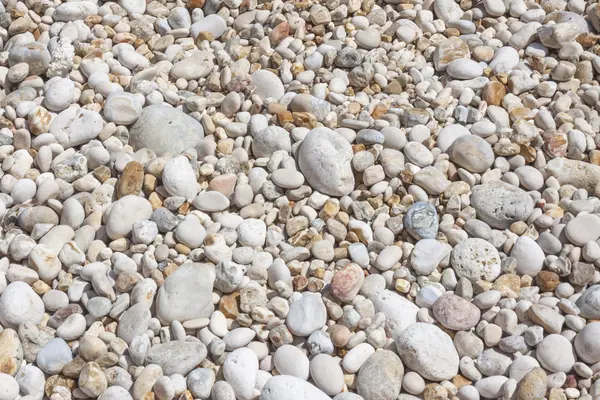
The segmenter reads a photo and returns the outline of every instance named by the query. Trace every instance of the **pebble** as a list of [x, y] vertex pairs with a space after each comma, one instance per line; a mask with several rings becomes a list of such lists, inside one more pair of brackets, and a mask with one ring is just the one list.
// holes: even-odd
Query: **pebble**
[[514, 222], [526, 220], [533, 210], [533, 201], [529, 195], [524, 191], [516, 187], [500, 181], [495, 181], [475, 187], [471, 196], [471, 204], [477, 213], [477, 217], [488, 224], [493, 228], [502, 229], [506, 229]]
[[180, 267], [165, 279], [164, 283], [157, 292], [156, 303], [157, 308], [156, 313], [158, 318], [168, 324], [175, 320], [182, 322], [188, 320], [199, 318], [209, 317], [214, 309], [212, 301], [212, 290], [215, 278], [215, 273], [212, 267], [206, 264], [196, 263], [189, 263]]
[[333, 396], [341, 392], [344, 386], [344, 374], [340, 366], [338, 361], [334, 358], [327, 354], [318, 354], [310, 360], [310, 374], [316, 386], [328, 395]]
[[286, 319], [286, 325], [294, 335], [301, 336], [308, 336], [315, 331], [323, 327], [327, 320], [327, 313], [326, 308], [320, 295], [315, 293], [305, 293], [291, 304]]
[[438, 219], [436, 210], [431, 204], [423, 202], [417, 202], [409, 209], [405, 216], [404, 221], [405, 227], [411, 235], [417, 239], [432, 239], [436, 237], [438, 228]]
[[474, 305], [461, 297], [451, 294], [444, 294], [437, 299], [433, 305], [432, 310], [436, 320], [442, 324], [446, 328], [457, 331], [467, 331], [476, 326], [480, 320], [481, 314], [480, 310]]
[[225, 379], [232, 387], [237, 398], [243, 400], [251, 400], [254, 396], [254, 387], [259, 365], [257, 358], [254, 352], [247, 348], [242, 348], [233, 351], [228, 355], [223, 364], [223, 375]]
[[129, 130], [130, 144], [136, 151], [140, 149], [145, 148], [152, 150], [158, 156], [168, 153], [175, 155], [180, 153], [190, 147], [194, 147], [199, 144], [204, 136], [204, 129], [200, 123], [177, 109], [172, 107], [157, 104], [143, 108], [141, 115]]
[[277, 370], [280, 374], [294, 376], [303, 380], [307, 380], [309, 376], [309, 361], [305, 354], [301, 350], [294, 346], [290, 345], [283, 345], [277, 349], [273, 355], [273, 362]]
[[0, 323], [5, 327], [15, 329], [23, 323], [39, 324], [42, 320], [44, 315], [44, 305], [41, 299], [27, 283], [20, 281], [16, 281], [5, 286], [0, 297]]
[[455, 246], [451, 255], [451, 265], [459, 278], [465, 278], [474, 281], [481, 279], [488, 281], [493, 281], [501, 274], [501, 264], [498, 252], [490, 243], [482, 239], [476, 238], [470, 238]]
[[270, 378], [263, 387], [260, 394], [261, 400], [328, 400], [331, 398], [320, 390], [308, 382], [292, 376], [281, 375]]
[[[550, 334], [543, 339], [538, 345], [536, 349], [536, 356], [542, 367], [551, 372], [569, 372], [575, 363], [573, 348], [570, 341], [563, 336], [558, 334]], [[561, 356], [559, 358], [558, 355], [560, 351]]]
[[434, 381], [440, 381], [450, 379], [457, 374], [459, 363], [459, 357], [450, 337], [439, 328], [434, 325], [419, 322], [411, 325], [395, 337], [398, 352], [404, 364], [412, 370], [420, 374], [423, 378]]
[[400, 392], [404, 370], [403, 364], [399, 357], [393, 352], [389, 350], [382, 350], [372, 354], [360, 368], [357, 378], [357, 392], [366, 400], [373, 400], [377, 399], [386, 400], [395, 400]]
[[600, 163], [600, 132], [597, 35], [600, 25], [600, 6], [585, 0], [541, 0], [538, 6], [523, 2], [433, 0], [417, 7], [392, 1], [246, 3], [240, 0], [168, 2], [122, 0], [112, 3], [55, 1], [50, 6], [12, 1], [1, 3], [0, 68], [0, 254], [0, 398], [135, 400], [151, 399], [382, 400], [513, 398], [588, 399], [600, 394], [593, 377], [600, 359], [598, 290]]
[[332, 196], [341, 196], [349, 194], [354, 189], [354, 176], [351, 169], [350, 162], [352, 155], [352, 150], [350, 144], [340, 135], [326, 128], [317, 128], [309, 132], [304, 139], [298, 151], [298, 162], [300, 169], [308, 183], [315, 189], [324, 194]]

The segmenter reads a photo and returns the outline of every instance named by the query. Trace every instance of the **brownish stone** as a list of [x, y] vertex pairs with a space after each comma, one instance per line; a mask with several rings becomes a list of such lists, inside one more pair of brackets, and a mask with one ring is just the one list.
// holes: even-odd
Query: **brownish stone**
[[560, 279], [559, 275], [553, 272], [549, 271], [540, 271], [536, 277], [536, 281], [542, 292], [553, 292], [560, 283]]
[[293, 112], [292, 117], [295, 125], [299, 127], [304, 127], [310, 129], [316, 128], [317, 122], [316, 118], [313, 114], [306, 112]]
[[355, 297], [364, 280], [364, 273], [361, 267], [354, 263], [350, 263], [340, 270], [336, 271], [332, 279], [330, 287], [332, 294], [340, 300], [344, 302], [349, 302]]
[[452, 378], [452, 383], [457, 387], [455, 388], [459, 389], [463, 386], [471, 385], [472, 381], [468, 380], [467, 378], [462, 375], [459, 374]]
[[14, 376], [19, 366], [20, 362], [23, 358], [23, 349], [17, 333], [15, 330], [8, 328], [1, 332], [0, 333], [0, 373], [4, 373], [9, 375]]
[[301, 275], [297, 275], [299, 276], [295, 276], [292, 280], [292, 286], [294, 290], [300, 292], [305, 290], [308, 284], [308, 279]]
[[224, 174], [216, 177], [211, 180], [209, 184], [209, 189], [212, 190], [217, 191], [221, 193], [226, 196], [232, 196], [237, 180], [237, 176], [234, 174]]
[[219, 310], [226, 316], [224, 317], [235, 319], [239, 314], [239, 298], [240, 294], [236, 292], [228, 295], [222, 296], [219, 303]]
[[205, 0], [188, 0], [187, 2], [187, 6], [191, 9], [197, 8], [201, 8], [204, 6], [205, 2]]
[[111, 178], [111, 173], [110, 168], [107, 168], [109, 167], [102, 165], [104, 166], [99, 166], [94, 169], [93, 172], [93, 176], [97, 179], [102, 183]]
[[125, 167], [117, 183], [117, 199], [129, 195], [138, 195], [142, 188], [144, 180], [144, 170], [142, 165], [136, 161], [130, 161]]
[[493, 105], [498, 106], [501, 104], [502, 100], [506, 94], [506, 89], [504, 85], [500, 82], [496, 81], [492, 81], [487, 83], [482, 92], [482, 96], [483, 100], [487, 102], [488, 105]]
[[493, 284], [492, 288], [501, 292], [502, 296], [512, 298], [517, 298], [520, 292], [521, 280], [519, 276], [515, 274], [506, 274], [499, 276]]
[[271, 43], [275, 45], [279, 44], [282, 40], [289, 36], [290, 27], [288, 23], [289, 22], [284, 21], [279, 24], [270, 32], [269, 37]]

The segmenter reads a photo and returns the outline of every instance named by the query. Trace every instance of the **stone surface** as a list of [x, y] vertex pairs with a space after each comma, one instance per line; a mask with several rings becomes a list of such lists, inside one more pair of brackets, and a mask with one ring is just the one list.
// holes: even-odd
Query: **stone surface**
[[192, 148], [199, 144], [204, 135], [204, 131], [202, 125], [180, 111], [171, 107], [160, 105], [155, 105], [144, 108], [140, 117], [130, 129], [130, 143], [135, 150], [146, 148], [150, 149], [158, 155], [162, 155], [166, 153], [174, 154], [178, 154], [187, 149]]
[[409, 326], [400, 333], [394, 335], [399, 354], [403, 362], [407, 367], [416, 372], [426, 379], [434, 381], [439, 381], [450, 379], [455, 376], [458, 370], [459, 361], [459, 357], [449, 336], [436, 326], [419, 322]]
[[210, 316], [214, 308], [211, 299], [211, 294], [215, 278], [215, 273], [213, 267], [209, 265], [200, 263], [192, 263], [183, 265], [173, 272], [165, 281], [163, 286], [158, 290], [156, 299], [157, 313], [157, 317], [166, 323], [170, 323], [175, 320], [182, 322], [186, 321]]
[[352, 150], [348, 142], [340, 135], [326, 128], [317, 128], [308, 133], [301, 145], [298, 154], [298, 164], [308, 183], [314, 188], [322, 193], [334, 196], [341, 196], [349, 194], [354, 189], [354, 176], [351, 169], [350, 162], [352, 155]]

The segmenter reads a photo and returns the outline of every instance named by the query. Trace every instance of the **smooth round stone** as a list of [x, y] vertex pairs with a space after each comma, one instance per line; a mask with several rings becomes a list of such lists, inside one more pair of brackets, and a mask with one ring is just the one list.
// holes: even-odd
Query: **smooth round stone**
[[437, 17], [445, 22], [453, 21], [461, 19], [463, 12], [459, 5], [451, 0], [435, 0], [433, 3], [433, 9]]
[[585, 212], [581, 212], [573, 219], [568, 222], [565, 229], [565, 234], [570, 241], [577, 246], [582, 246], [590, 241], [596, 241], [600, 236], [600, 217], [594, 214], [589, 214]]
[[291, 151], [291, 142], [289, 133], [283, 128], [276, 126], [268, 126], [253, 134], [252, 151], [255, 157], [270, 157], [275, 152], [279, 150]]
[[398, 353], [407, 367], [416, 372], [426, 379], [434, 381], [440, 381], [452, 379], [457, 374], [459, 365], [459, 358], [451, 338], [439, 328], [434, 325], [419, 322], [411, 325], [394, 338], [396, 342]]
[[307, 337], [315, 331], [322, 328], [325, 324], [327, 320], [327, 311], [320, 294], [304, 292], [301, 298], [296, 300], [290, 305], [290, 309], [286, 318], [286, 324], [291, 333], [297, 336]]
[[540, 366], [538, 361], [534, 358], [529, 356], [522, 356], [515, 359], [512, 363], [509, 368], [509, 377], [517, 381], [518, 382], [526, 375], [532, 370]]
[[454, 247], [451, 257], [451, 264], [456, 274], [460, 278], [466, 278], [474, 282], [481, 279], [491, 282], [495, 280], [500, 274], [501, 270], [501, 265], [499, 253], [492, 244], [482, 239], [476, 238], [469, 238]]
[[119, 125], [129, 125], [135, 122], [142, 114], [143, 98], [142, 100], [136, 95], [124, 92], [114, 92], [109, 95], [104, 105], [104, 115], [108, 121], [113, 122]]
[[509, 228], [512, 223], [526, 220], [533, 210], [533, 200], [526, 192], [512, 185], [499, 181], [492, 182], [475, 186], [472, 191], [471, 200], [471, 206], [477, 211], [477, 218], [485, 222], [493, 228], [502, 229]]
[[102, 130], [104, 125], [101, 115], [95, 112], [81, 108], [71, 107], [63, 111], [54, 118], [48, 131], [55, 136], [57, 142], [65, 148], [78, 146], [84, 144], [97, 137]]
[[415, 395], [421, 394], [425, 388], [425, 382], [423, 378], [418, 374], [412, 371], [410, 371], [404, 375], [402, 383], [402, 388], [409, 393]]
[[190, 148], [193, 148], [200, 144], [204, 134], [203, 126], [200, 123], [179, 110], [172, 107], [161, 105], [152, 105], [144, 108], [140, 117], [130, 129], [130, 139], [129, 143], [135, 151], [143, 148], [147, 148], [153, 151], [158, 157], [168, 153], [176, 155]]
[[400, 392], [404, 370], [402, 362], [398, 356], [393, 352], [389, 350], [380, 350], [371, 355], [361, 367], [358, 373], [356, 384], [358, 394], [362, 396], [365, 400], [395, 400]]
[[474, 385], [477, 390], [482, 397], [486, 398], [495, 399], [500, 398], [504, 385], [508, 379], [507, 377], [503, 376], [492, 376], [490, 377], [486, 377], [477, 381]]
[[402, 251], [401, 247], [395, 245], [391, 245], [384, 248], [379, 254], [376, 260], [376, 265], [379, 270], [384, 271], [390, 270], [395, 264], [399, 262], [402, 257]]
[[60, 338], [55, 338], [46, 344], [39, 352], [36, 357], [36, 365], [46, 373], [50, 375], [58, 374], [66, 364], [70, 362], [73, 358], [72, 352], [66, 341]]
[[349, 302], [353, 300], [359, 291], [364, 281], [364, 272], [362, 268], [356, 264], [351, 263], [340, 270], [336, 271], [331, 281], [330, 289], [332, 294], [337, 298], [344, 302]]
[[495, 159], [494, 153], [490, 144], [479, 136], [471, 135], [464, 135], [457, 138], [449, 149], [448, 153], [451, 161], [471, 172], [481, 173], [486, 171], [493, 163]]
[[292, 376], [282, 375], [278, 375], [269, 379], [263, 387], [260, 394], [260, 400], [332, 400], [329, 396], [311, 384], [301, 379]]
[[199, 194], [195, 197], [192, 203], [196, 208], [202, 211], [209, 212], [217, 212], [226, 210], [229, 207], [230, 203], [229, 199], [221, 193], [216, 191], [207, 191]]
[[481, 313], [478, 307], [466, 300], [453, 294], [444, 294], [434, 303], [432, 308], [435, 318], [446, 328], [457, 331], [466, 331], [476, 326], [479, 322]]
[[119, 321], [117, 329], [117, 336], [122, 339], [128, 344], [130, 344], [134, 337], [143, 335], [147, 330], [152, 316], [146, 304], [142, 303], [137, 303], [124, 312]]
[[358, 31], [355, 36], [355, 40], [358, 46], [370, 50], [379, 47], [381, 43], [381, 34], [378, 29], [372, 28], [366, 28], [368, 29]]
[[516, 168], [514, 172], [518, 176], [521, 186], [528, 190], [540, 190], [544, 185], [544, 178], [541, 172], [537, 169], [533, 167], [529, 166], [522, 166], [517, 168]]
[[119, 3], [129, 14], [143, 14], [146, 10], [146, 2], [142, 0], [120, 0]]
[[575, 337], [574, 344], [577, 355], [579, 359], [589, 364], [597, 363], [600, 359], [600, 322], [592, 322], [584, 327]]
[[267, 229], [266, 225], [263, 220], [249, 218], [245, 220], [239, 225], [237, 229], [238, 239], [239, 243], [243, 246], [254, 247], [263, 246], [265, 242]]
[[179, 155], [169, 160], [164, 167], [162, 174], [162, 178], [163, 184], [168, 193], [174, 196], [179, 196], [188, 199], [193, 199], [196, 195], [198, 191], [197, 188], [196, 176], [192, 167], [187, 157], [183, 155]]
[[8, 53], [8, 63], [11, 67], [20, 63], [26, 63], [29, 67], [29, 75], [42, 75], [46, 72], [51, 60], [51, 56], [44, 44], [37, 42], [32, 42], [22, 45], [18, 45], [11, 48]]
[[425, 202], [418, 202], [410, 207], [404, 218], [404, 226], [411, 235], [417, 239], [432, 239], [437, 236], [438, 226], [437, 212], [435, 208], [432, 204]]
[[[259, 367], [257, 356], [251, 349], [245, 348], [240, 348], [228, 354], [223, 364], [223, 375], [225, 379], [233, 388], [237, 399], [242, 400], [251, 400], [254, 396], [254, 388]], [[302, 382], [306, 381], [295, 378]]]
[[304, 176], [298, 171], [290, 169], [278, 169], [271, 174], [271, 180], [278, 186], [285, 189], [294, 189], [298, 188], [304, 184]]
[[422, 239], [417, 242], [411, 254], [410, 260], [410, 264], [414, 271], [419, 275], [427, 276], [431, 274], [445, 258], [449, 255], [452, 250], [451, 246], [446, 243], [441, 242], [435, 239]]
[[175, 340], [152, 346], [146, 355], [146, 365], [151, 364], [155, 364], [161, 367], [165, 375], [180, 374], [185, 376], [204, 360], [207, 354], [207, 350], [204, 344], [199, 341], [184, 341]]
[[74, 99], [75, 87], [74, 82], [67, 78], [53, 78], [48, 83], [48, 87], [45, 92], [44, 103], [47, 109], [56, 112], [62, 111], [68, 107]]
[[516, 259], [517, 263], [517, 267], [516, 272], [520, 275], [528, 275], [532, 277], [536, 276], [542, 269], [544, 263], [545, 255], [538, 243], [528, 236], [521, 236], [516, 241], [511, 251], [510, 256]]
[[452, 78], [459, 79], [472, 79], [483, 75], [483, 69], [480, 64], [473, 60], [462, 58], [458, 59], [454, 60], [447, 65], [446, 71]]
[[[368, 297], [373, 303], [375, 311], [383, 313], [386, 318], [386, 327], [393, 337], [397, 336], [408, 327], [414, 324], [417, 320], [417, 315], [419, 308], [412, 302], [395, 292], [388, 290], [376, 290]], [[365, 279], [365, 286], [367, 281]], [[385, 285], [382, 287], [385, 289]]]
[[437, 137], [436, 147], [437, 147], [444, 152], [448, 150], [455, 140], [462, 136], [471, 134], [467, 128], [462, 125], [458, 124], [450, 124], [441, 129]]
[[17, 329], [20, 324], [27, 323], [37, 324], [42, 321], [44, 314], [44, 304], [42, 300], [27, 283], [21, 281], [17, 281], [11, 283], [5, 287], [0, 296], [0, 322], [4, 328], [8, 328]]
[[309, 361], [303, 351], [296, 347], [291, 345], [283, 345], [277, 349], [273, 355], [273, 362], [279, 373], [283, 375], [290, 375], [305, 380], [307, 380], [309, 376]]
[[339, 197], [349, 194], [354, 188], [354, 175], [352, 171], [351, 164], [353, 153], [350, 143], [339, 134], [325, 127], [312, 129], [306, 136], [297, 152], [297, 159], [299, 167], [310, 186], [315, 190], [327, 195]]
[[519, 54], [514, 48], [507, 46], [498, 49], [489, 65], [495, 74], [504, 73], [510, 72], [513, 68], [517, 66], [520, 60]]
[[120, 386], [109, 386], [98, 398], [98, 400], [132, 400], [131, 394], [124, 388]]
[[[210, 395], [211, 389], [215, 382], [215, 375], [214, 371], [208, 368], [197, 368], [192, 371], [187, 377], [187, 388], [189, 389], [193, 396], [202, 399], [208, 399]], [[155, 386], [155, 392], [156, 390], [156, 384]]]
[[111, 205], [110, 212], [106, 220], [106, 233], [113, 240], [126, 237], [130, 234], [134, 223], [141, 221], [150, 219], [152, 215], [152, 207], [149, 201], [141, 197], [132, 195], [128, 195], [118, 200]]
[[327, 354], [317, 354], [310, 362], [310, 374], [317, 387], [330, 396], [336, 395], [342, 391], [344, 386], [344, 373], [336, 359]]
[[577, 299], [576, 304], [580, 311], [580, 316], [589, 319], [600, 319], [600, 285], [594, 285], [587, 288], [579, 298]]
[[439, 284], [429, 284], [431, 285], [426, 285], [419, 290], [415, 299], [416, 304], [420, 307], [430, 309], [440, 296], [442, 296], [444, 292], [444, 288]]
[[199, 219], [194, 215], [188, 215], [177, 227], [175, 230], [175, 238], [181, 243], [192, 249], [196, 248], [201, 246], [206, 236], [206, 232]]
[[207, 77], [210, 74], [214, 67], [214, 55], [212, 52], [208, 51], [193, 50], [188, 57], [186, 57], [174, 64], [170, 71], [173, 78], [178, 79], [182, 78], [189, 81], [192, 80], [196, 80]]
[[503, 15], [506, 11], [506, 7], [503, 2], [499, 2], [491, 0], [484, 0], [483, 3], [485, 9], [487, 13], [488, 14], [493, 17], [499, 17]]
[[571, 343], [567, 338], [559, 334], [550, 334], [543, 339], [538, 345], [536, 349], [536, 358], [544, 368], [551, 372], [569, 372], [573, 367], [576, 361]]
[[16, 399], [19, 394], [19, 385], [17, 381], [13, 377], [9, 375], [4, 373], [0, 373], [0, 400], [12, 400]]
[[543, 398], [548, 388], [548, 377], [545, 371], [541, 368], [535, 368], [527, 374], [523, 379], [520, 384], [518, 390], [518, 398], [523, 399], [534, 399]]
[[283, 84], [278, 76], [271, 72], [266, 70], [257, 70], [252, 75], [252, 82], [256, 87], [254, 94], [258, 96], [262, 100], [269, 98], [273, 98], [278, 101], [284, 94], [285, 90]]
[[221, 15], [217, 14], [211, 14], [200, 20], [191, 25], [190, 30], [191, 34], [196, 39], [201, 32], [206, 33], [210, 33], [213, 37], [214, 40], [218, 40], [227, 30], [227, 24]]
[[199, 318], [209, 318], [214, 309], [212, 301], [212, 291], [215, 278], [215, 274], [214, 267], [208, 264], [196, 263], [186, 263], [179, 267], [165, 279], [164, 283], [159, 289], [157, 293], [156, 304], [156, 314], [159, 320], [168, 326], [174, 319], [182, 322]]

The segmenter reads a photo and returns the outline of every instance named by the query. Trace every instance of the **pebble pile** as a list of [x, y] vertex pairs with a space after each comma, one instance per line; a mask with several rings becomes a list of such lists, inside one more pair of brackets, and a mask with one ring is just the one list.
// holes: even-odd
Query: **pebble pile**
[[0, 400], [513, 400], [600, 399], [600, 64], [600, 2], [590, 0], [0, 0]]

